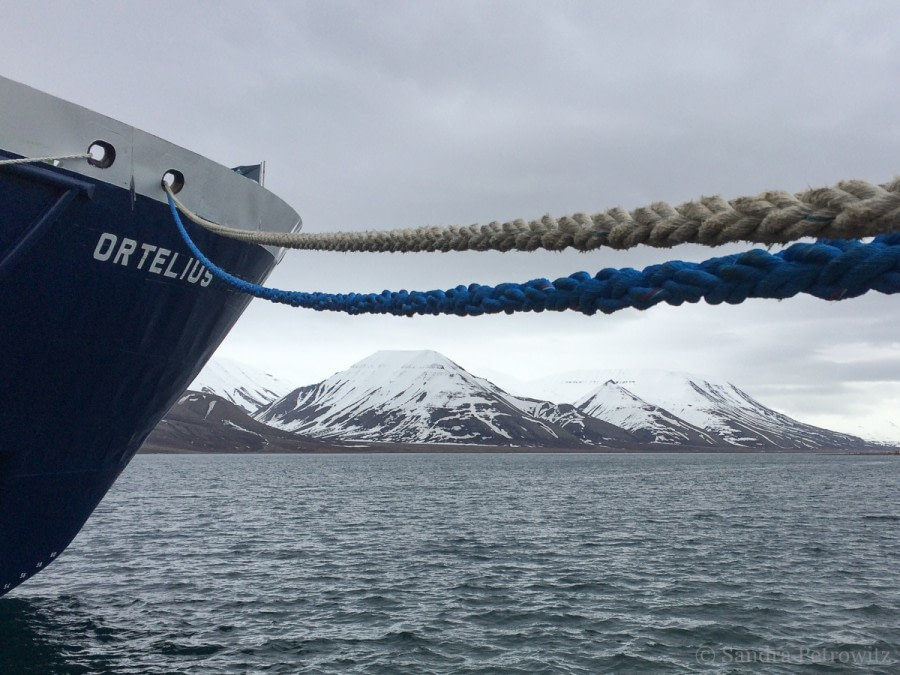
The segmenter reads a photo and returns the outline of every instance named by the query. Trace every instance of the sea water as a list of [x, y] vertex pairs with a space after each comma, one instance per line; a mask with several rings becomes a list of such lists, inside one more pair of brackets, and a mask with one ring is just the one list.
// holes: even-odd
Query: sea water
[[654, 672], [900, 672], [900, 457], [742, 454], [423, 454], [401, 455], [138, 456], [70, 547], [52, 566], [0, 601], [0, 672], [6, 673], [541, 673]]

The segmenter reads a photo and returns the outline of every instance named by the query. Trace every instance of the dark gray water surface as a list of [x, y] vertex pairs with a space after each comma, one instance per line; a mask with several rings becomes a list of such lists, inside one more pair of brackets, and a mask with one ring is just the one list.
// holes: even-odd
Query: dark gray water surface
[[900, 672], [900, 458], [808, 455], [455, 455], [253, 456], [140, 456], [128, 468], [71, 547], [51, 567], [0, 601], [0, 671], [17, 673], [470, 672]]

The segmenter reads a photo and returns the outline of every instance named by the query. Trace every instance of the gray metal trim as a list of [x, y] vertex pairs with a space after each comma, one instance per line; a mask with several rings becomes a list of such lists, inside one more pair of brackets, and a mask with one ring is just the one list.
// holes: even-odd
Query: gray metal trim
[[[159, 183], [166, 171], [174, 169], [185, 175], [185, 185], [178, 195], [187, 208], [213, 222], [244, 229], [288, 232], [300, 229], [301, 219], [295, 210], [278, 197], [256, 183], [204, 157], [140, 130], [85, 108], [0, 76], [0, 149], [25, 157], [55, 156], [85, 153], [93, 142], [100, 140], [109, 143], [115, 148], [116, 158], [112, 166], [105, 169], [93, 166], [84, 160], [67, 160], [62, 163], [67, 170], [126, 189], [161, 202], [166, 202], [166, 196]], [[280, 259], [283, 250], [266, 247]]]

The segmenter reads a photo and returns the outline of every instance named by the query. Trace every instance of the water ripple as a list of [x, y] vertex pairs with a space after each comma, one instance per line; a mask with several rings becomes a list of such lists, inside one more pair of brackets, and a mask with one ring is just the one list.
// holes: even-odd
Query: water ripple
[[47, 570], [0, 602], [0, 672], [33, 673], [396, 673], [797, 672], [898, 672], [900, 661], [900, 462], [881, 458], [796, 455], [494, 455], [242, 456], [138, 456], [69, 550]]

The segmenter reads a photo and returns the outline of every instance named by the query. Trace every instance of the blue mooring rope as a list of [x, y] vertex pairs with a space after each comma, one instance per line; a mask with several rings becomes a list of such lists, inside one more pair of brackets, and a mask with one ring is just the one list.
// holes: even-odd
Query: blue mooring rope
[[673, 305], [696, 302], [739, 304], [748, 298], [785, 299], [803, 292], [825, 300], [841, 300], [859, 296], [872, 289], [889, 295], [900, 291], [900, 232], [877, 236], [870, 244], [855, 240], [821, 240], [813, 244], [797, 243], [773, 255], [762, 249], [710, 259], [700, 263], [672, 261], [638, 270], [606, 268], [594, 276], [582, 271], [552, 282], [540, 278], [523, 283], [505, 283], [494, 287], [475, 284], [444, 290], [338, 294], [286, 291], [257, 285], [231, 275], [211, 262], [191, 240], [170, 196], [169, 203], [176, 225], [188, 247], [216, 278], [245, 293], [278, 303], [324, 311], [341, 311], [351, 314], [391, 314], [401, 316], [451, 314], [462, 316], [502, 313], [574, 310], [590, 315], [600, 312], [607, 314], [629, 307], [643, 310], [663, 302]]

